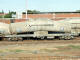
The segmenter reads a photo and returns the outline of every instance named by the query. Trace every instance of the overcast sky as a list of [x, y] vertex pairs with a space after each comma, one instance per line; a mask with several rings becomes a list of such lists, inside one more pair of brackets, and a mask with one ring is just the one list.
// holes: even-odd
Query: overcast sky
[[37, 10], [46, 12], [47, 11], [55, 11], [53, 12], [58, 11], [72, 11], [79, 10], [80, 8], [80, 0], [0, 0], [0, 11], [4, 10], [6, 12], [10, 11], [8, 10], [15, 11], [26, 11], [26, 9]]

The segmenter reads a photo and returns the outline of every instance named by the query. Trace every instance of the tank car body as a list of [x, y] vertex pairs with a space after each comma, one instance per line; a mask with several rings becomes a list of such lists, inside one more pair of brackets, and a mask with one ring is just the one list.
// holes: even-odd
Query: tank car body
[[9, 25], [10, 24], [2, 23], [0, 21], [0, 35], [6, 35], [10, 34]]
[[61, 20], [64, 22], [72, 24], [71, 25], [71, 32], [76, 35], [80, 35], [80, 19], [78, 18], [68, 18], [70, 19]]
[[11, 38], [18, 39], [26, 37], [27, 39], [27, 37], [40, 38], [42, 39], [47, 38], [47, 39], [52, 38], [59, 37], [59, 39], [71, 39], [72, 38], [71, 34], [72, 24], [71, 23], [67, 23], [63, 21], [54, 21], [49, 19], [45, 19], [41, 18], [43, 19], [39, 18], [41, 19], [28, 20], [28, 21], [16, 23], [6, 24], [1, 23], [0, 28], [1, 30], [4, 29], [2, 30], [6, 32], [2, 33], [4, 32], [1, 32], [1, 34], [6, 34], [3, 36], [6, 38], [13, 39]]
[[[66, 32], [70, 32], [71, 26], [70, 24], [63, 22], [58, 22], [48, 19], [38, 19], [34, 20], [30, 20], [25, 22], [15, 23], [10, 24], [10, 27], [12, 34], [19, 33], [30, 32], [43, 31], [53, 31]], [[69, 25], [69, 26], [68, 27], [68, 25]]]
[[80, 19], [70, 19], [68, 22], [72, 24], [72, 33], [74, 33], [78, 35], [80, 35]]
[[67, 36], [70, 36], [68, 34], [72, 33], [71, 32], [71, 24], [65, 22], [59, 21], [55, 21], [48, 19], [37, 19], [33, 20], [29, 20], [25, 22], [13, 23], [9, 25], [10, 30], [9, 28], [11, 35], [7, 35], [6, 37], [31, 37], [44, 39], [45, 38], [52, 38], [65, 36], [67, 33]]

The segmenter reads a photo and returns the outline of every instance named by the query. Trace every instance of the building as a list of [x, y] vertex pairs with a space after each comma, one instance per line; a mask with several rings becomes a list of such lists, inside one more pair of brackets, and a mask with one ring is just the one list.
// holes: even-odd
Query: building
[[[67, 18], [80, 18], [80, 12], [41, 12], [43, 13], [35, 14], [27, 14], [27, 17], [33, 19], [42, 18], [46, 18], [58, 21], [59, 20], [61, 20]], [[3, 19], [4, 18], [0, 19], [0, 22], [9, 23], [7, 24], [13, 23], [26, 21], [27, 19], [26, 18], [26, 14], [22, 14], [21, 18], [17, 18], [13, 19], [15, 18], [9, 18], [11, 19], [7, 18]], [[4, 15], [5, 14], [0, 14], [0, 15]]]
[[[80, 18], [80, 12], [41, 12], [43, 13], [35, 14], [29, 14], [27, 15], [29, 19], [30, 18], [34, 19], [39, 18], [47, 18], [51, 19], [60, 20], [66, 18]], [[22, 17], [24, 20], [26, 18], [26, 14], [23, 14]]]

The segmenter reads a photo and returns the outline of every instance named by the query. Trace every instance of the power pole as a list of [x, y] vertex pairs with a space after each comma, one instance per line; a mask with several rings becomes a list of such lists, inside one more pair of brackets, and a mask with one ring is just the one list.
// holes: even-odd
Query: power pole
[[26, 19], [28, 19], [27, 12], [27, 8], [28, 4], [26, 3], [29, 1], [25, 0], [26, 5], [25, 3], [26, 9]]

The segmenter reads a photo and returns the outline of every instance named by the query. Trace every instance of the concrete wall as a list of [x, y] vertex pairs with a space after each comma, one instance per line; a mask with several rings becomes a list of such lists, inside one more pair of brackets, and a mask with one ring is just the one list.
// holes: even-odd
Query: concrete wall
[[[60, 20], [64, 18], [73, 18], [80, 17], [80, 13], [65, 13], [67, 14], [63, 13], [59, 13], [61, 14], [28, 14], [28, 18], [34, 18], [32, 19], [41, 18], [46, 18], [53, 19]], [[23, 13], [22, 18], [26, 18], [26, 15], [24, 14]]]
[[[53, 13], [55, 14], [49, 13], [50, 14], [46, 13], [48, 14], [29, 14], [27, 15], [29, 19], [30, 18], [34, 19], [39, 18], [46, 18], [58, 21], [59, 20], [61, 20], [67, 18], [80, 18], [80, 13]], [[7, 24], [13, 23], [26, 21], [25, 17], [26, 19], [26, 15], [24, 13], [22, 16], [22, 19], [7, 19], [9, 18], [5, 19], [0, 19], [0, 22], [9, 23]]]
[[0, 22], [7, 23], [7, 24], [20, 22], [26, 21], [26, 19], [10, 19], [6, 18], [4, 19], [0, 19]]

